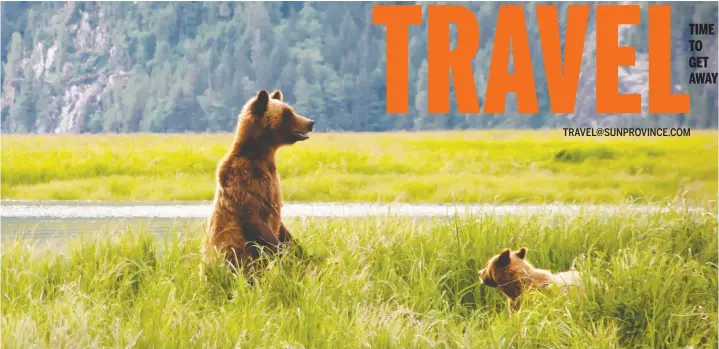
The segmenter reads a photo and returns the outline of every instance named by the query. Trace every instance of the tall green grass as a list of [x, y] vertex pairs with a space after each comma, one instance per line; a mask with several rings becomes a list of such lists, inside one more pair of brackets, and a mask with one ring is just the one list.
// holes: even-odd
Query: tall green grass
[[[665, 213], [648, 215], [626, 214], [608, 216], [587, 212], [575, 219], [562, 216], [538, 215], [527, 217], [458, 217], [446, 220], [420, 220], [392, 217], [369, 217], [353, 220], [294, 220], [287, 223], [310, 256], [302, 259], [289, 255], [272, 258], [266, 271], [253, 285], [216, 264], [206, 283], [198, 276], [200, 232], [176, 232], [159, 240], [142, 232], [126, 231], [96, 239], [79, 239], [62, 248], [42, 248], [22, 241], [5, 243], [2, 253], [2, 348], [84, 348], [88, 347], [135, 348], [501, 348], [715, 348], [717, 344], [717, 219], [713, 214]], [[505, 301], [498, 291], [478, 284], [476, 272], [488, 258], [503, 247], [529, 246], [528, 259], [539, 267], [560, 271], [576, 266], [586, 284], [565, 294], [531, 294], [518, 314], [509, 317]]]
[[[366, 134], [362, 133], [314, 134], [310, 140], [280, 150], [277, 160], [286, 201], [323, 201], [482, 202], [578, 202], [609, 203], [653, 201], [680, 197], [697, 201], [717, 198], [717, 132], [693, 130], [691, 137], [599, 138], [564, 137], [561, 131], [480, 131]], [[232, 134], [209, 135], [141, 135], [1, 136], [2, 198], [22, 199], [177, 200], [211, 200], [214, 193], [214, 173], [217, 163], [231, 143]]]

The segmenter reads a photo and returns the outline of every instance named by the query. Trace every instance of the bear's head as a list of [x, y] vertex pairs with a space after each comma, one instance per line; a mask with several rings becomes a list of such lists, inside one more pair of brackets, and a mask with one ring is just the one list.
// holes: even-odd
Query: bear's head
[[509, 248], [504, 248], [499, 254], [494, 256], [489, 260], [484, 268], [478, 272], [479, 277], [482, 283], [491, 287], [501, 287], [519, 281], [521, 277], [520, 273], [527, 268], [532, 268], [524, 259], [528, 248], [524, 247], [517, 251], [512, 253]]
[[247, 102], [244, 109], [242, 124], [242, 128], [247, 132], [246, 136], [261, 140], [267, 144], [278, 146], [290, 144], [308, 139], [315, 123], [314, 121], [296, 113], [294, 109], [283, 101], [283, 94], [278, 90], [274, 91], [271, 95], [265, 90], [261, 90], [254, 98]]

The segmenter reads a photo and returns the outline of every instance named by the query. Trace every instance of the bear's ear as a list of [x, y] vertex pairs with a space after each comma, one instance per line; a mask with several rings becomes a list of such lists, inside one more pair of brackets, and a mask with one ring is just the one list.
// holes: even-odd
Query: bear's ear
[[280, 90], [276, 90], [272, 93], [271, 98], [273, 99], [281, 101], [283, 100], [283, 95]]
[[527, 251], [528, 249], [526, 247], [522, 247], [515, 255], [521, 259], [524, 259]]
[[497, 261], [496, 266], [501, 267], [508, 265], [510, 262], [510, 249], [506, 248], [504, 248], [500, 253], [498, 258]]
[[252, 110], [254, 115], [263, 115], [267, 108], [269, 101], [269, 95], [267, 91], [263, 89], [264, 90], [260, 90], [252, 104]]

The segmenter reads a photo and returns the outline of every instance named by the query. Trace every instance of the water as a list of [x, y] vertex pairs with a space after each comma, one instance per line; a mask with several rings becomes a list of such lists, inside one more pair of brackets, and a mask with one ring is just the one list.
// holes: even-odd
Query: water
[[[514, 204], [484, 204], [462, 205], [428, 204], [382, 204], [360, 203], [285, 203], [282, 209], [282, 217], [357, 217], [369, 215], [391, 215], [416, 217], [437, 216], [451, 216], [455, 214], [484, 213], [493, 215], [546, 213], [555, 214], [575, 214], [585, 211], [599, 211], [609, 213], [630, 210], [650, 213], [668, 209], [667, 206], [631, 205], [579, 205], [557, 204], [524, 205]], [[196, 219], [207, 218], [211, 211], [212, 207], [210, 202], [192, 203], [162, 202], [113, 202], [91, 201], [30, 201], [6, 200], [2, 202], [1, 218], [70, 219], [141, 219]]]
[[[62, 239], [82, 233], [98, 233], [137, 228], [159, 233], [174, 229], [199, 229], [203, 225], [211, 211], [211, 202], [189, 203], [167, 202], [114, 202], [92, 201], [38, 201], [4, 200], [0, 211], [2, 234], [3, 240], [20, 236], [24, 238], [41, 239]], [[648, 213], [671, 209], [667, 206], [629, 205], [582, 205], [548, 204], [535, 205], [499, 204], [452, 205], [436, 204], [386, 204], [352, 203], [285, 203], [282, 213], [284, 219], [312, 217], [318, 218], [337, 217], [358, 217], [370, 215], [384, 215], [418, 217], [444, 217], [471, 214], [504, 215], [511, 214], [555, 214], [576, 215], [587, 212], [615, 213], [633, 211]]]

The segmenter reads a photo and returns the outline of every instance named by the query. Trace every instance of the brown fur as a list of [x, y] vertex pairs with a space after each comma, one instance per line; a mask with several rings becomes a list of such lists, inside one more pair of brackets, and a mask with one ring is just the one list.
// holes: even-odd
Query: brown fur
[[216, 189], [213, 212], [210, 217], [202, 248], [203, 259], [207, 262], [220, 255], [233, 265], [250, 263], [259, 257], [259, 245], [271, 252], [278, 251], [282, 244], [293, 242], [292, 237], [281, 221], [282, 194], [275, 159], [276, 150], [281, 146], [291, 144], [308, 138], [314, 124], [312, 120], [299, 115], [288, 105], [283, 102], [281, 91], [275, 91], [271, 96], [263, 89], [257, 96], [246, 103], [238, 117], [238, 123], [233, 143], [228, 152], [219, 163], [216, 174]]
[[497, 288], [508, 297], [510, 305], [510, 310], [517, 310], [520, 304], [521, 296], [526, 292], [533, 289], [546, 289], [552, 285], [566, 286], [576, 283], [578, 279], [578, 272], [571, 271], [554, 274], [550, 271], [536, 268], [525, 260], [527, 248], [523, 247], [518, 251], [512, 252], [507, 248], [503, 249], [499, 254], [491, 258], [487, 263], [486, 267], [478, 272], [479, 277], [483, 284], [488, 286]]

